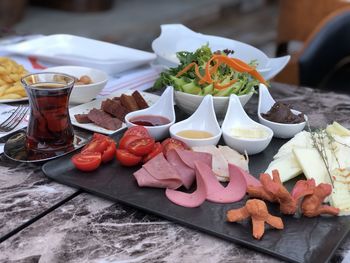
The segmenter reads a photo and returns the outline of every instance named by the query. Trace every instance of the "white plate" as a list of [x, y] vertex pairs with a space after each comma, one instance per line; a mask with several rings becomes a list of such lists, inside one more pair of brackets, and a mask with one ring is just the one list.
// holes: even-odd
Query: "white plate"
[[56, 64], [69, 65], [75, 65], [96, 68], [100, 69], [110, 74], [118, 73], [153, 61], [157, 56], [155, 54], [114, 44], [77, 36], [64, 34], [57, 34], [29, 40], [27, 41], [12, 45], [5, 46], [4, 49], [9, 52], [29, 56], [33, 56], [45, 61]]
[[28, 97], [23, 97], [25, 98], [15, 99], [0, 99], [0, 103], [5, 103], [16, 102], [27, 101], [28, 99]]
[[152, 42], [152, 48], [158, 58], [159, 63], [168, 67], [176, 67], [179, 63], [179, 62], [175, 54], [180, 51], [188, 51], [192, 52], [204, 45], [208, 43], [210, 48], [214, 51], [218, 50], [229, 49], [233, 50], [235, 52], [232, 56], [240, 59], [248, 63], [253, 60], [257, 60], [258, 64], [257, 69], [267, 80], [272, 78], [284, 68], [290, 59], [290, 56], [287, 56], [275, 58], [270, 58], [262, 51], [250, 45], [234, 40], [226, 38], [202, 34], [193, 31], [181, 24], [168, 24], [166, 25], [161, 25], [161, 33], [159, 37]]
[[[70, 116], [72, 124], [78, 127], [86, 129], [91, 131], [109, 135], [114, 133], [126, 127], [126, 125], [123, 121], [123, 124], [121, 128], [117, 130], [108, 130], [98, 126], [92, 123], [87, 123], [85, 124], [77, 122], [74, 116], [74, 115], [79, 114], [87, 114], [91, 109], [95, 108], [100, 109], [102, 101], [106, 100], [107, 98], [111, 98], [125, 94], [130, 95], [135, 90], [129, 90], [131, 91], [121, 92], [115, 93], [105, 97], [101, 98], [95, 100], [69, 109]], [[140, 91], [141, 94], [148, 104], [149, 106], [155, 103], [159, 98], [159, 97], [160, 96], [149, 93]]]

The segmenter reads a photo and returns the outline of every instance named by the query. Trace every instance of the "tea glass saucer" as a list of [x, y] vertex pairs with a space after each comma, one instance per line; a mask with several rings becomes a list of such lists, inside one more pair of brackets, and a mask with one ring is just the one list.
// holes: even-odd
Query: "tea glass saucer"
[[26, 148], [26, 131], [20, 130], [14, 133], [6, 142], [4, 148], [4, 152], [5, 156], [12, 160], [25, 163], [29, 163], [42, 162], [54, 159], [67, 154], [76, 150], [83, 146], [87, 143], [88, 139], [78, 135], [74, 135], [73, 145], [68, 148], [63, 150], [61, 149], [57, 151], [49, 151], [42, 154], [33, 154], [28, 152]]

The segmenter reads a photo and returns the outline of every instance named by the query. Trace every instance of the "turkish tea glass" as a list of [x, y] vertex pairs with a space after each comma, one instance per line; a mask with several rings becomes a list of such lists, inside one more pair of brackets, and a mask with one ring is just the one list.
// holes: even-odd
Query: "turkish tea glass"
[[60, 73], [46, 73], [37, 73], [28, 75], [22, 78], [21, 81], [28, 95], [30, 107], [30, 116], [26, 136], [26, 149], [34, 154], [49, 152], [54, 152], [65, 151], [73, 146], [74, 137], [74, 133], [69, 114], [69, 97], [75, 81], [74, 77]]

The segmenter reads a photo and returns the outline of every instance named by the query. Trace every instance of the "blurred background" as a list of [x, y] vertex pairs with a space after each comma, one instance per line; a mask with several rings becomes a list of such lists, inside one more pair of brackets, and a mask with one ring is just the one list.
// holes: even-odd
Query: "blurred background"
[[[312, 86], [348, 92], [347, 77], [350, 72], [349, 68], [350, 41], [345, 43], [349, 48], [342, 48], [341, 54], [336, 54], [331, 58], [324, 55], [341, 49], [332, 47], [340, 42], [334, 40], [326, 42], [325, 37], [315, 37], [329, 21], [338, 16], [339, 10], [346, 8], [350, 4], [350, 0], [218, 0], [130, 0], [126, 1], [118, 0], [0, 0], [0, 19], [1, 37], [12, 34], [42, 34], [46, 35], [58, 33], [72, 34], [110, 42], [151, 52], [151, 43], [160, 34], [160, 25], [168, 23], [181, 23], [195, 31], [235, 39], [252, 45], [262, 50], [270, 57], [292, 54], [292, 58], [286, 69], [276, 77], [277, 81], [299, 85]], [[314, 45], [308, 54], [307, 58], [303, 57], [308, 44], [314, 39], [318, 45]], [[344, 30], [350, 30], [350, 26], [348, 22], [341, 29], [341, 34], [345, 37]], [[338, 30], [333, 26], [328, 31], [334, 32]], [[328, 63], [320, 63], [319, 59], [326, 59]], [[322, 68], [319, 64], [324, 64]]]

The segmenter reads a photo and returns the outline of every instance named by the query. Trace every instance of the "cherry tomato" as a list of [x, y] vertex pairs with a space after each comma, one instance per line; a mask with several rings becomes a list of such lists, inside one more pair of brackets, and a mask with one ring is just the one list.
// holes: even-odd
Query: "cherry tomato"
[[84, 147], [81, 152], [98, 152], [102, 153], [106, 150], [110, 143], [107, 140], [103, 139], [92, 139], [92, 141], [91, 141], [85, 146]]
[[138, 156], [143, 156], [151, 152], [154, 146], [155, 142], [155, 140], [154, 139], [149, 137], [150, 138], [140, 138], [131, 142], [128, 146], [127, 149], [129, 152]]
[[83, 152], [85, 153], [80, 153], [73, 156], [71, 160], [77, 169], [81, 170], [82, 171], [92, 171], [96, 169], [100, 166], [101, 162], [101, 153], [97, 152]]
[[181, 149], [185, 150], [190, 148], [183, 142], [179, 140], [172, 138], [168, 138], [162, 142], [164, 156], [170, 149]]
[[125, 135], [120, 139], [119, 144], [119, 149], [126, 149], [129, 144], [135, 140], [139, 139], [141, 137], [134, 135]]
[[134, 166], [141, 162], [142, 157], [141, 156], [137, 156], [131, 153], [124, 149], [117, 149], [116, 152], [116, 157], [117, 159], [122, 165], [127, 166]]
[[105, 163], [110, 161], [113, 160], [116, 152], [116, 146], [114, 142], [112, 144], [111, 142], [105, 151], [103, 151], [102, 156], [102, 162]]
[[143, 159], [143, 163], [145, 163], [152, 159], [153, 158], [157, 155], [162, 152], [163, 148], [160, 142], [156, 142], [154, 145], [154, 146], [151, 152], [146, 155]]
[[124, 136], [131, 135], [135, 135], [143, 138], [146, 137], [151, 137], [146, 128], [142, 126], [135, 126], [128, 128], [128, 129], [124, 134]]

